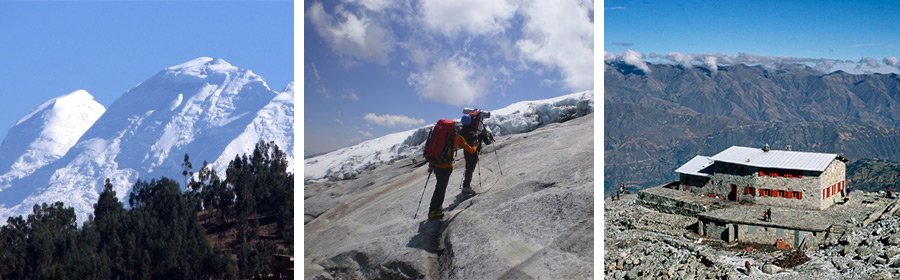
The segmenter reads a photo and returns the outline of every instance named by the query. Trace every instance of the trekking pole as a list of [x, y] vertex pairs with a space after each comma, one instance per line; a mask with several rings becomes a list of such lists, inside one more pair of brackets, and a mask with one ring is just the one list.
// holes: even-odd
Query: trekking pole
[[480, 155], [476, 164], [478, 166], [479, 184], [479, 188], [482, 189], [483, 189], [480, 169]]
[[427, 188], [428, 181], [430, 180], [431, 172], [429, 172], [429, 174], [426, 180], [425, 187], [423, 188], [423, 192], [418, 203], [416, 212], [414, 216], [414, 220], [415, 219], [417, 218], [418, 210], [421, 204], [421, 202], [424, 196], [424, 194]]
[[503, 175], [502, 173], [502, 169], [499, 159], [499, 154], [498, 156], [497, 152], [495, 147], [494, 152], [498, 162], [498, 166], [501, 176]]

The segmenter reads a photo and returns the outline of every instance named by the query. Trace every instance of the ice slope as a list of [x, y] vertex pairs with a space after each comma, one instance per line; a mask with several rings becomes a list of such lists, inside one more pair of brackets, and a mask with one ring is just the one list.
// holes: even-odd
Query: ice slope
[[[419, 154], [433, 124], [419, 128], [387, 135], [329, 153], [304, 160], [304, 181], [338, 180], [353, 179], [363, 172], [388, 163], [413, 155]], [[507, 135], [528, 132], [547, 124], [564, 121], [593, 112], [594, 93], [590, 90], [542, 100], [517, 102], [504, 108], [491, 111], [491, 117], [485, 120], [485, 125], [496, 135]]]
[[[293, 100], [270, 89], [263, 79], [249, 70], [233, 66], [221, 59], [202, 57], [163, 70], [120, 96], [69, 151], [65, 156], [21, 179], [0, 194], [0, 221], [5, 221], [7, 216], [28, 214], [35, 203], [61, 201], [74, 208], [81, 222], [90, 213], [106, 178], [111, 180], [120, 199], [124, 198], [137, 179], [149, 180], [163, 176], [180, 179], [184, 154], [188, 152], [196, 171], [204, 160], [212, 162], [223, 157], [233, 159], [235, 155], [224, 154], [238, 151], [246, 151], [247, 145], [231, 144], [243, 136], [241, 143], [249, 141], [246, 131], [260, 132], [258, 136], [280, 135], [279, 139], [258, 139], [273, 142], [283, 147], [292, 142], [292, 133], [276, 133], [277, 128], [265, 128], [270, 124], [292, 123], [292, 117], [278, 116], [293, 110]], [[224, 168], [216, 171], [224, 175]]]
[[[273, 98], [271, 102], [266, 105], [259, 111], [254, 119], [239, 136], [229, 143], [220, 157], [215, 160], [211, 165], [218, 172], [220, 176], [224, 178], [224, 173], [230, 161], [234, 159], [236, 154], [251, 154], [257, 142], [261, 139], [275, 142], [286, 155], [289, 159], [293, 159], [294, 91], [294, 84], [292, 81], [284, 90]], [[288, 165], [288, 169], [291, 170], [293, 165], [291, 160]]]
[[47, 101], [22, 118], [12, 127], [8, 131], [7, 136], [0, 145], [0, 190], [8, 188], [12, 181], [28, 175], [40, 168], [62, 157], [105, 111], [104, 107], [96, 101], [91, 94], [83, 90], [78, 90]]

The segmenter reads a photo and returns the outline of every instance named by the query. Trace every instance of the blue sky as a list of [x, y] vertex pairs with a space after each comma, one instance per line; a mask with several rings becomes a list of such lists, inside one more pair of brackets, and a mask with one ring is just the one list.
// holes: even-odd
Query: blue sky
[[263, 77], [272, 89], [279, 91], [294, 79], [293, 34], [293, 3], [288, 1], [242, 2], [156, 2], [134, 1], [46, 2], [0, 1], [0, 63], [0, 137], [5, 137], [7, 130], [18, 120], [47, 100], [80, 89], [89, 91], [98, 102], [107, 107], [126, 91], [164, 69], [203, 56], [221, 58], [238, 67], [249, 69]]
[[720, 63], [724, 57], [739, 60], [738, 53], [749, 54], [758, 61], [800, 61], [813, 65], [820, 63], [821, 69], [840, 70], [859, 73], [869, 72], [900, 72], [895, 63], [900, 53], [900, 1], [648, 1], [608, 1], [604, 2], [605, 20], [605, 51], [620, 55], [628, 49], [644, 55], [645, 61], [673, 63], [677, 56], [664, 57], [671, 52], [694, 56], [695, 64], [701, 63], [703, 54], [715, 54]]
[[593, 2], [576, 0], [556, 1], [488, 1], [474, 0], [452, 1], [432, 0], [410, 1], [361, 0], [325, 1], [307, 0], [304, 4], [304, 133], [304, 155], [327, 152], [392, 133], [432, 124], [442, 118], [459, 118], [464, 107], [499, 109], [517, 101], [543, 99], [580, 91], [593, 89], [593, 45], [594, 39], [593, 16]]

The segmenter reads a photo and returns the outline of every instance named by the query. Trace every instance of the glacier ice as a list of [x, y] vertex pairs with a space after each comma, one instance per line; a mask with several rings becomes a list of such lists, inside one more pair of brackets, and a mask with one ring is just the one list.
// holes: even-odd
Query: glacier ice
[[[433, 124], [430, 124], [419, 128], [391, 134], [363, 142], [359, 144], [314, 157], [304, 159], [304, 181], [339, 180], [354, 179], [361, 173], [409, 156], [418, 156]], [[593, 112], [593, 91], [589, 90], [542, 100], [518, 102], [497, 110], [491, 110], [491, 118], [485, 119], [484, 124], [496, 135], [508, 135], [528, 132], [550, 123], [561, 122]]]

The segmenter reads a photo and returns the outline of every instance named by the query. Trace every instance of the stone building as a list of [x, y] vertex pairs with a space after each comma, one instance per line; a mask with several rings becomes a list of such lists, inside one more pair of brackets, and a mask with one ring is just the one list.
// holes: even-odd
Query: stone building
[[709, 195], [720, 196], [732, 201], [801, 209], [820, 210], [828, 208], [841, 198], [841, 193], [845, 188], [846, 159], [837, 154], [791, 151], [789, 147], [785, 150], [771, 150], [767, 146], [762, 149], [736, 146], [731, 147], [711, 157], [697, 156], [675, 170], [680, 176], [680, 181], [676, 188], [694, 193]]

